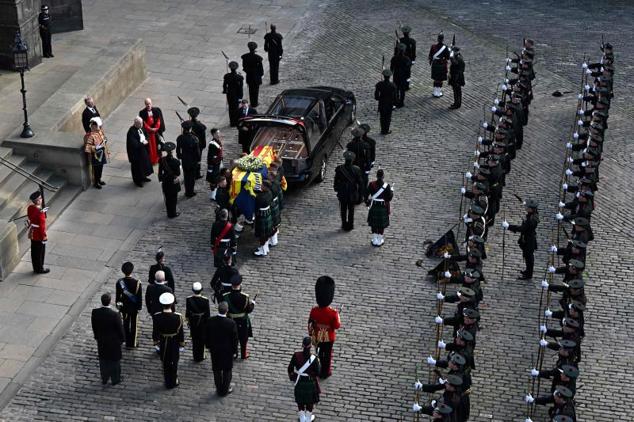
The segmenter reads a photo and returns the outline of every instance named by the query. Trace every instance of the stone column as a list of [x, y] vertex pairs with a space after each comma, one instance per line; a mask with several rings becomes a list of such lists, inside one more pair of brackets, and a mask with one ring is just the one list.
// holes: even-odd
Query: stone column
[[0, 67], [5, 68], [11, 68], [13, 64], [12, 46], [16, 31], [20, 30], [22, 34], [22, 38], [27, 42], [29, 49], [29, 63], [31, 67], [35, 66], [41, 62], [42, 48], [39, 32], [38, 16], [40, 11], [41, 4], [41, 0], [0, 0]]

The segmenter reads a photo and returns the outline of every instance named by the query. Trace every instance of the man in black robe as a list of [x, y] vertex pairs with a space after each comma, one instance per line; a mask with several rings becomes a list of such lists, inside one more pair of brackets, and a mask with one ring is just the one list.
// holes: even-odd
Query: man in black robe
[[143, 121], [140, 117], [136, 117], [133, 126], [130, 127], [127, 133], [126, 144], [128, 158], [131, 165], [131, 170], [133, 182], [139, 187], [143, 187], [143, 183], [151, 181], [148, 176], [154, 172], [151, 164], [146, 146], [148, 143], [147, 134], [143, 128]]
[[264, 36], [264, 51], [268, 53], [268, 57], [270, 68], [270, 80], [272, 85], [279, 83], [278, 73], [279, 71], [279, 63], [283, 56], [282, 35], [276, 32], [276, 26], [271, 23], [270, 29], [272, 30]]

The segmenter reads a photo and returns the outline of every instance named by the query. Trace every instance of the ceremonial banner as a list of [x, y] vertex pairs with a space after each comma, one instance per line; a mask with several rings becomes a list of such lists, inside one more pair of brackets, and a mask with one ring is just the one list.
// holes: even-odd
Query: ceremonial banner
[[457, 254], [459, 251], [458, 245], [457, 245], [453, 229], [451, 229], [442, 236], [434, 243], [430, 245], [425, 253], [427, 257], [435, 256], [436, 257], [442, 257], [446, 251], [447, 252], [452, 255]]

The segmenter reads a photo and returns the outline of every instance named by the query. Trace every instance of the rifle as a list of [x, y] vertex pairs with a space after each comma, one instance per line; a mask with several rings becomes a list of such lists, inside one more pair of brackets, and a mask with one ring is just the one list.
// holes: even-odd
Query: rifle
[[187, 103], [179, 96], [177, 96], [177, 97], [182, 104], [186, 107], [189, 107]]
[[221, 50], [221, 52], [225, 59], [226, 63], [226, 70], [228, 74], [229, 72], [229, 68], [228, 63], [229, 65], [229, 58], [225, 52]]
[[400, 43], [400, 39], [397, 28], [396, 30], [395, 28], [395, 55], [398, 51], [398, 48]]
[[181, 123], [185, 121], [179, 113], [179, 112], [175, 110], [175, 112]]
[[[503, 230], [502, 247], [502, 274], [501, 278], [503, 282], [504, 281], [505, 273], [505, 244], [506, 234], [507, 230], [505, 229]], [[505, 215], [505, 211], [504, 209], [503, 216], [504, 221], [506, 221]]]
[[453, 52], [453, 48], [455, 47], [456, 39], [456, 35], [454, 34], [452, 39], [451, 48], [450, 46], [450, 51]]
[[248, 29], [248, 39], [250, 42], [251, 30], [251, 24], [249, 24]]
[[519, 200], [521, 204], [522, 203], [523, 205], [524, 201], [521, 197], [514, 193], [513, 192], [513, 196]]

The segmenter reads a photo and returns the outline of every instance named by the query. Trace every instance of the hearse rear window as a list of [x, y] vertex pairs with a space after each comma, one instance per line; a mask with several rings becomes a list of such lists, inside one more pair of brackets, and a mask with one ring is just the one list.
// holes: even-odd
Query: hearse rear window
[[283, 96], [278, 99], [268, 112], [270, 114], [281, 116], [298, 117], [303, 116], [315, 100], [316, 99], [310, 97], [294, 96], [291, 97], [287, 96]]
[[252, 144], [252, 149], [259, 145], [266, 146], [272, 146], [279, 158], [292, 160], [297, 159], [304, 159], [308, 157], [308, 152], [301, 132], [297, 129], [293, 127], [287, 127], [274, 126], [270, 127], [260, 127]]

